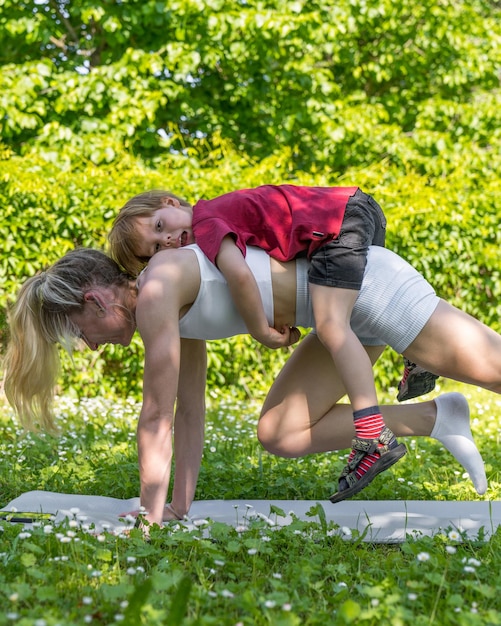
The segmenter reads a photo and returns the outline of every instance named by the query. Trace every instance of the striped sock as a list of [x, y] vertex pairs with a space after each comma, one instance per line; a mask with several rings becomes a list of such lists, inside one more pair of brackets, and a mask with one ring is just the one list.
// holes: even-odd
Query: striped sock
[[373, 406], [360, 410], [353, 413], [356, 436], [360, 438], [369, 439], [377, 438], [385, 426], [382, 415], [378, 406]]
[[[354, 424], [357, 437], [365, 439], [377, 439], [385, 426], [382, 415], [378, 406], [374, 406], [354, 412]], [[373, 454], [367, 454], [360, 462], [355, 471], [357, 478], [360, 479], [372, 466], [381, 456]], [[357, 452], [353, 449], [348, 460], [349, 463]], [[381, 443], [379, 447], [383, 447]]]

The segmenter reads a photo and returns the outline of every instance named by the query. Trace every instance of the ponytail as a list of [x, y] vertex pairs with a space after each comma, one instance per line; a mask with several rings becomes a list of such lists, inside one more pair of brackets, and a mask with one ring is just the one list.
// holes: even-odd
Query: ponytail
[[85, 292], [91, 287], [99, 285], [122, 285], [128, 283], [128, 278], [111, 259], [101, 252], [89, 249], [79, 249], [70, 252], [45, 271], [27, 280], [20, 290], [16, 301], [9, 313], [10, 338], [5, 361], [5, 393], [24, 427], [30, 430], [42, 429], [51, 432], [57, 432], [52, 406], [54, 397], [54, 389], [60, 369], [60, 361], [57, 343], [61, 344], [71, 355], [75, 339], [79, 336], [79, 331], [71, 321], [70, 315], [83, 309]]

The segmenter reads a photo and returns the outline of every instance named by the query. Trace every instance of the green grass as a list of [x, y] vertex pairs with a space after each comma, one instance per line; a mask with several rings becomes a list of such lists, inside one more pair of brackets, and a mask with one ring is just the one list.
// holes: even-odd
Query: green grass
[[[91, 534], [74, 521], [56, 525], [45, 523], [27, 530], [18, 525], [0, 522], [0, 625], [41, 626], [95, 624], [238, 625], [415, 624], [464, 625], [501, 624], [500, 573], [501, 531], [486, 540], [482, 532], [472, 541], [452, 530], [432, 537], [411, 538], [397, 545], [367, 543], [355, 532], [341, 531], [323, 519], [320, 511], [313, 505], [311, 519], [275, 529], [262, 520], [248, 519], [245, 531], [210, 521], [190, 532], [177, 524], [153, 531], [147, 543], [136, 529], [128, 535]], [[0, 506], [32, 489], [128, 498], [139, 495], [134, 431], [139, 407], [132, 402], [59, 399], [58, 408], [64, 430], [61, 438], [27, 434], [18, 429], [7, 406], [1, 403]], [[263, 452], [255, 436], [259, 402], [243, 403], [229, 396], [213, 400], [208, 412], [205, 451], [196, 499], [292, 499], [325, 500], [334, 488], [338, 472], [344, 464], [347, 451], [292, 460], [280, 459]], [[358, 495], [356, 499], [497, 500], [500, 496], [500, 465], [501, 401], [498, 396], [468, 387], [450, 386], [469, 396], [475, 437], [487, 463], [489, 491], [480, 498], [451, 456], [435, 440], [407, 439], [409, 455]]]

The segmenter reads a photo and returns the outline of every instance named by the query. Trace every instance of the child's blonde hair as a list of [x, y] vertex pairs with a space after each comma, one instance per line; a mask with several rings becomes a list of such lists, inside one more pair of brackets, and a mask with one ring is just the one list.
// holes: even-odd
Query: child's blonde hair
[[141, 243], [141, 236], [136, 227], [136, 218], [141, 217], [149, 217], [164, 206], [162, 201], [167, 198], [176, 199], [182, 206], [191, 208], [190, 204], [185, 200], [168, 191], [162, 190], [151, 190], [137, 195], [130, 199], [120, 210], [113, 223], [112, 228], [108, 236], [111, 257], [132, 276], [137, 276], [149, 260], [149, 257], [142, 257], [135, 253]]

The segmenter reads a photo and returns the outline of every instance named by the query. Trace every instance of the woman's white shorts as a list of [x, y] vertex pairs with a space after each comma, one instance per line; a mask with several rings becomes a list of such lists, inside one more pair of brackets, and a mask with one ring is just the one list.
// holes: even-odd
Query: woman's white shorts
[[[351, 317], [351, 326], [363, 345], [388, 345], [401, 354], [416, 338], [435, 310], [440, 300], [432, 287], [421, 274], [403, 259], [386, 248], [370, 246], [363, 283]], [[297, 325], [305, 327], [314, 327], [314, 323], [307, 284], [307, 260], [297, 259], [297, 283], [296, 320]]]

